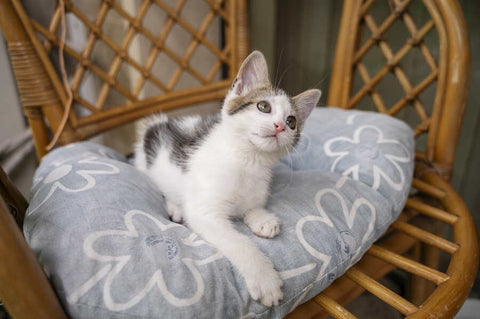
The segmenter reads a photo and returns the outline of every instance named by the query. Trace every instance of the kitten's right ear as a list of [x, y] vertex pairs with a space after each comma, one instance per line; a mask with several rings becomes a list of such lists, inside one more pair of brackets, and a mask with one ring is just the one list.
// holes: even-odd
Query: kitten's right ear
[[244, 60], [234, 81], [231, 89], [235, 95], [244, 95], [253, 89], [257, 87], [262, 86], [269, 84], [267, 63], [263, 54], [259, 51], [254, 51]]
[[317, 89], [312, 89], [305, 91], [298, 95], [292, 98], [292, 99], [296, 106], [300, 121], [299, 125], [300, 131], [303, 127], [303, 125], [310, 114], [319, 101], [321, 95], [321, 91]]

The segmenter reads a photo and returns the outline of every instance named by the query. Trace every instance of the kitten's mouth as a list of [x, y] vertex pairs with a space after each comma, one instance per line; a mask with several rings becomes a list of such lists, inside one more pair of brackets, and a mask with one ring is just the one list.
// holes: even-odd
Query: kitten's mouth
[[261, 138], [270, 139], [268, 138], [273, 138], [277, 140], [278, 143], [278, 136], [274, 134], [272, 135], [261, 135], [256, 133], [252, 133], [252, 134]]
[[251, 133], [256, 137], [256, 141], [252, 141], [255, 145], [261, 149], [267, 150], [270, 151], [274, 151], [278, 150], [281, 146], [281, 142], [278, 135], [272, 134], [267, 134], [263, 135], [256, 133]]

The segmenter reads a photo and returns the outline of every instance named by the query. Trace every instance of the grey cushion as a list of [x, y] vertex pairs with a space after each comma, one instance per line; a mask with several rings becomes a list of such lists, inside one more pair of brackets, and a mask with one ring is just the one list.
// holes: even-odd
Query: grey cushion
[[281, 318], [297, 306], [317, 294], [353, 265], [399, 214], [408, 195], [413, 169], [414, 138], [411, 129], [402, 122], [380, 114], [320, 107], [313, 112], [296, 149], [276, 166], [268, 208], [282, 220], [281, 233], [273, 239], [258, 238], [241, 222], [236, 223], [239, 231], [249, 235], [265, 254], [269, 256], [284, 280], [284, 298], [279, 306], [268, 308], [250, 298], [243, 279], [224, 257], [184, 226], [170, 221], [164, 207], [162, 195], [148, 178], [131, 166], [123, 156], [108, 148], [87, 142], [74, 144], [54, 150], [44, 158], [35, 175], [30, 205], [24, 227], [26, 238], [45, 270], [70, 316], [80, 318]]

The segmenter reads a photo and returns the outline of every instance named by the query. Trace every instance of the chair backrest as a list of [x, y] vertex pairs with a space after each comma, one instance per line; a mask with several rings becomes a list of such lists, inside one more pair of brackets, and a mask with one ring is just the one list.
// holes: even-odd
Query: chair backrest
[[[44, 156], [51, 135], [48, 126], [54, 134], [61, 128], [62, 117], [68, 112], [68, 118], [58, 141], [63, 144], [84, 139], [134, 120], [149, 113], [177, 108], [203, 102], [222, 99], [229, 87], [241, 62], [249, 52], [245, 0], [207, 0], [203, 1], [185, 0], [112, 0], [82, 1], [76, 0], [50, 1], [49, 17], [39, 19], [36, 11], [27, 12], [20, 1], [0, 0], [0, 26], [7, 42], [21, 101], [33, 131], [38, 157]], [[64, 43], [63, 56], [70, 78], [68, 86], [63, 84], [58, 59], [58, 48]], [[40, 10], [45, 10], [47, 1], [41, 1]], [[62, 30], [68, 31], [63, 42]], [[69, 97], [73, 98], [73, 103], [69, 103]], [[62, 24], [64, 17], [67, 22]]]
[[466, 24], [460, 7], [457, 0], [344, 0], [344, 4], [333, 69], [328, 104], [345, 108], [356, 108], [365, 109], [369, 105], [374, 106], [373, 110], [402, 118], [413, 124], [413, 128], [417, 139], [417, 159], [425, 162], [430, 169], [434, 169], [447, 178], [450, 178], [467, 95], [469, 80], [470, 52]]

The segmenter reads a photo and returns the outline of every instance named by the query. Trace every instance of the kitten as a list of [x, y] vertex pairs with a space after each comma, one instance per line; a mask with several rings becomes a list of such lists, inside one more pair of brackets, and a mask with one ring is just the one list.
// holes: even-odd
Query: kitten
[[272, 87], [269, 81], [266, 61], [262, 53], [255, 51], [249, 55], [243, 63], [224, 101], [221, 115], [203, 118], [199, 116], [169, 119], [164, 114], [151, 118], [139, 134], [139, 140], [136, 145], [135, 165], [150, 176], [164, 194], [166, 201], [166, 208], [172, 220], [178, 222], [183, 219], [192, 230], [218, 249], [228, 259], [244, 278], [251, 297], [267, 306], [277, 305], [283, 297], [281, 280], [272, 263], [255, 245], [248, 237], [235, 230], [230, 219], [234, 217], [241, 217], [255, 235], [265, 238], [272, 238], [280, 232], [280, 221], [276, 216], [265, 209], [268, 197], [273, 167], [281, 157], [289, 152], [297, 142], [305, 121], [320, 98], [321, 91], [314, 89], [306, 91], [291, 99], [283, 90]]

